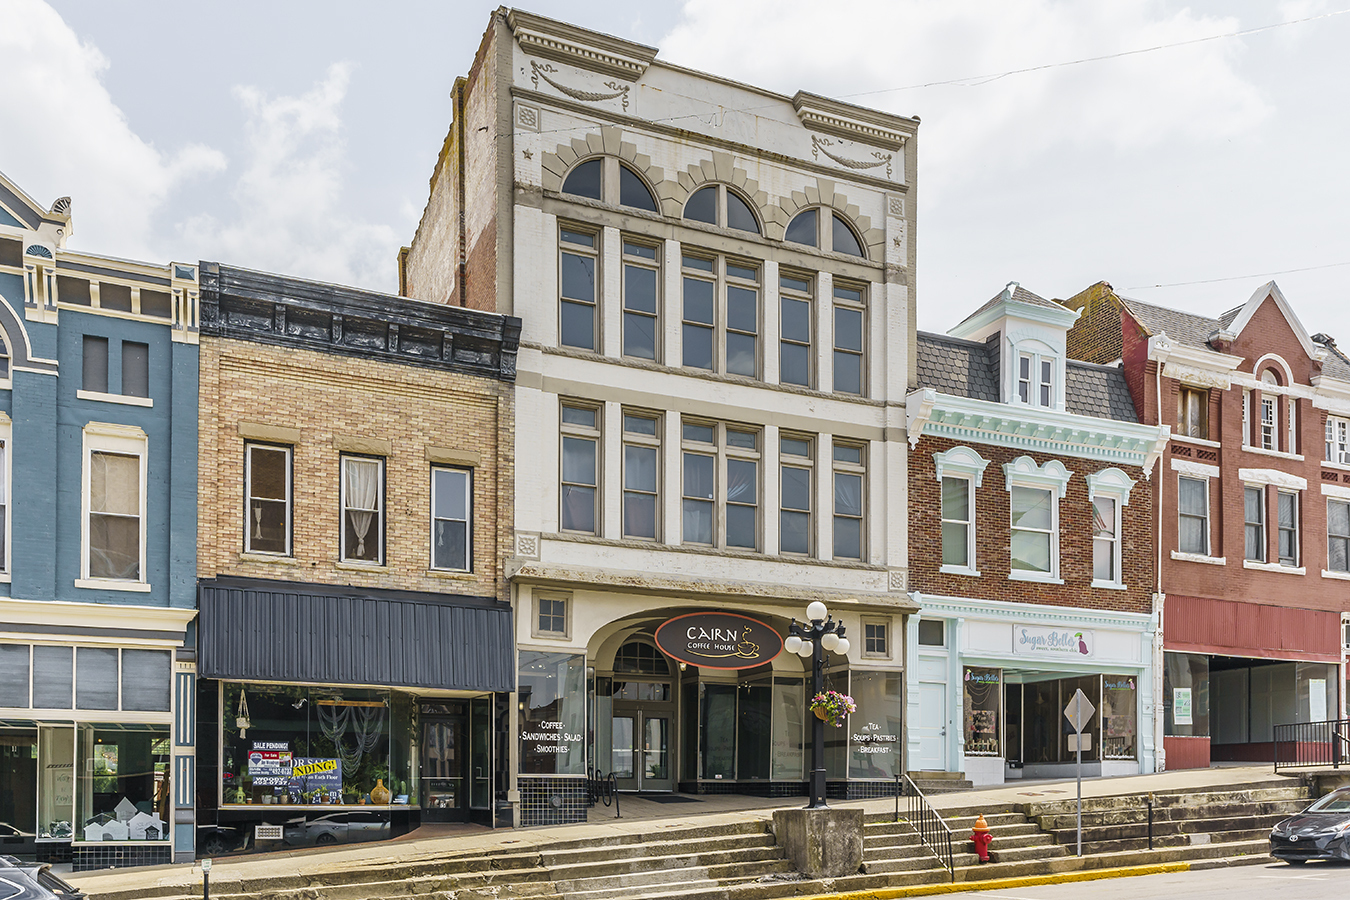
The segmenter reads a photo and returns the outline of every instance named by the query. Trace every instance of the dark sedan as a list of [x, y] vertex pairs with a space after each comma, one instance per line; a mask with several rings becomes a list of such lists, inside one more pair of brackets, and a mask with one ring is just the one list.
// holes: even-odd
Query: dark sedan
[[1342, 788], [1328, 794], [1315, 802], [1302, 812], [1278, 823], [1270, 834], [1271, 854], [1292, 864], [1301, 864], [1311, 859], [1350, 861], [1350, 788]]

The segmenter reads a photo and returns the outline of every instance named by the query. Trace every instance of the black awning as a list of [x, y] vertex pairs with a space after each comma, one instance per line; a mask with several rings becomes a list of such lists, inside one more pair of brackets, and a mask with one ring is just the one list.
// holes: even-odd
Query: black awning
[[515, 667], [511, 608], [496, 599], [408, 592], [378, 591], [251, 579], [221, 578], [199, 582], [199, 674], [206, 678], [485, 691], [514, 691]]

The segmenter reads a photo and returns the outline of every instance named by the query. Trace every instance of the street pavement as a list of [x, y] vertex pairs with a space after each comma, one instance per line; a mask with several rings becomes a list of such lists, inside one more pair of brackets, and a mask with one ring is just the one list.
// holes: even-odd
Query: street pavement
[[944, 900], [1345, 900], [1350, 887], [1350, 864], [1311, 862], [1301, 866], [1292, 866], [1282, 862], [1272, 862], [1267, 864], [1171, 873], [1106, 880], [1025, 887], [986, 891], [943, 894]]

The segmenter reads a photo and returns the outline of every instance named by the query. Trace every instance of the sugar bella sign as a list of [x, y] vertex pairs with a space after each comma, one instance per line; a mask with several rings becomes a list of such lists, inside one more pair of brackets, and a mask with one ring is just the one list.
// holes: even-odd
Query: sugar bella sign
[[655, 633], [656, 644], [664, 653], [678, 661], [704, 668], [729, 670], [755, 667], [769, 662], [778, 655], [784, 645], [780, 635], [764, 623], [742, 615], [727, 613], [697, 613], [679, 616], [663, 623]]
[[1013, 636], [1013, 649], [1015, 653], [1062, 657], [1092, 657], [1095, 643], [1092, 631], [1067, 628], [1052, 628], [1033, 626], [1015, 626]]

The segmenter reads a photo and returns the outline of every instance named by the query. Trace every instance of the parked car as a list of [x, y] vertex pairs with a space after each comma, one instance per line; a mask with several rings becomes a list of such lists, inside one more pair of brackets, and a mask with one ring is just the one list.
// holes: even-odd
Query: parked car
[[12, 856], [0, 856], [0, 897], [4, 900], [85, 900], [87, 895], [52, 873], [50, 865], [23, 862]]
[[359, 811], [351, 811], [330, 814], [306, 820], [295, 819], [284, 826], [283, 834], [285, 843], [294, 846], [327, 845], [389, 839], [391, 835], [391, 826], [387, 814]]
[[5, 822], [0, 822], [0, 853], [15, 856], [36, 857], [36, 834], [29, 832], [25, 832]]
[[251, 833], [248, 827], [236, 827], [224, 825], [204, 825], [197, 828], [197, 856], [202, 857], [213, 857], [248, 849]]
[[1292, 864], [1301, 864], [1310, 859], [1350, 861], [1350, 788], [1341, 788], [1322, 797], [1301, 813], [1283, 820], [1273, 828], [1270, 836], [1271, 854]]

